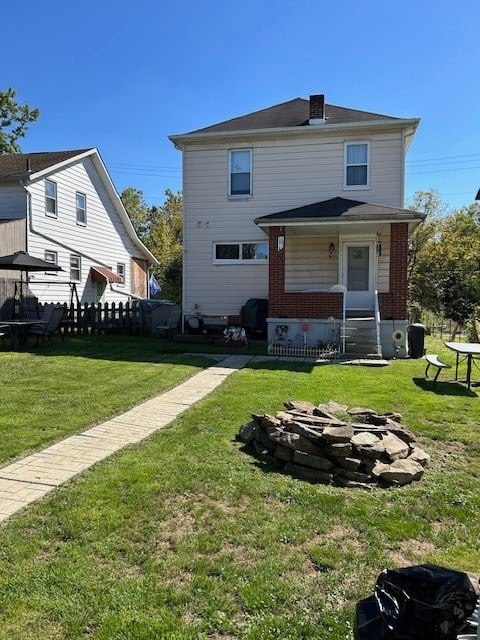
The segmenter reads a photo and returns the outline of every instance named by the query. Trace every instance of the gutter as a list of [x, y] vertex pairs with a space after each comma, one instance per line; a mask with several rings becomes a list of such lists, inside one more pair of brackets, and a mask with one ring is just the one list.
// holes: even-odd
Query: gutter
[[404, 119], [399, 119], [389, 122], [378, 120], [362, 122], [319, 125], [310, 125], [290, 127], [279, 127], [264, 129], [249, 129], [234, 131], [213, 131], [201, 133], [188, 133], [168, 136], [169, 140], [179, 149], [183, 143], [199, 143], [220, 140], [233, 140], [237, 138], [245, 139], [266, 138], [272, 138], [300, 136], [343, 134], [374, 129], [376, 132], [387, 131], [396, 131], [411, 128], [413, 133], [420, 122], [420, 118]]

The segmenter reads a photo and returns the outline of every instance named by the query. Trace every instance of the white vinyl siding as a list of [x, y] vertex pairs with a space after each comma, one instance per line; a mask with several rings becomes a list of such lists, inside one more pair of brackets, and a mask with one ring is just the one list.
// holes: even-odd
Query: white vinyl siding
[[[184, 179], [183, 188], [185, 217], [184, 226], [184, 308], [187, 313], [197, 303], [204, 314], [238, 314], [240, 308], [249, 297], [268, 298], [268, 263], [249, 265], [234, 264], [221, 266], [212, 264], [212, 245], [217, 242], [229, 243], [246, 239], [257, 242], [266, 242], [267, 236], [253, 221], [258, 217], [339, 196], [365, 201], [365, 190], [359, 189], [344, 190], [344, 146], [347, 138], [338, 135], [318, 138], [313, 136], [308, 138], [267, 140], [253, 144], [251, 140], [245, 139], [241, 148], [252, 148], [252, 188], [253, 198], [225, 199], [225, 186], [229, 179], [228, 153], [232, 150], [229, 143], [189, 144], [184, 152]], [[403, 207], [403, 156], [402, 133], [369, 134], [370, 154], [370, 188], [368, 192], [368, 202], [395, 207]], [[382, 261], [388, 253], [387, 242], [383, 242]], [[357, 142], [359, 137], [352, 135], [348, 141]]]
[[[123, 222], [120, 218], [93, 162], [89, 157], [77, 163], [59, 170], [55, 174], [60, 215], [55, 221], [45, 215], [45, 191], [43, 179], [28, 186], [31, 195], [32, 227], [28, 232], [28, 242], [29, 252], [33, 255], [43, 256], [45, 250], [57, 251], [58, 257], [58, 265], [64, 270], [59, 272], [55, 283], [42, 284], [42, 280], [53, 280], [40, 274], [35, 274], [35, 280], [31, 285], [32, 292], [43, 302], [57, 301], [70, 302], [70, 255], [81, 256], [82, 280], [77, 285], [77, 292], [82, 302], [93, 302], [97, 296], [94, 284], [89, 276], [91, 265], [115, 265], [119, 263], [130, 265], [132, 257], [142, 257], [128, 234]], [[131, 269], [126, 267], [124, 285], [115, 284], [107, 286], [103, 298], [105, 302], [127, 302], [131, 284]], [[87, 209], [87, 226], [77, 224], [76, 193], [83, 193], [86, 197]], [[118, 287], [126, 293], [118, 293]], [[24, 198], [23, 209], [27, 210]]]
[[[285, 246], [285, 291], [327, 290], [333, 285], [338, 283], [338, 236], [320, 236], [291, 237], [287, 236]], [[332, 242], [337, 251], [334, 250], [331, 258], [329, 249]]]

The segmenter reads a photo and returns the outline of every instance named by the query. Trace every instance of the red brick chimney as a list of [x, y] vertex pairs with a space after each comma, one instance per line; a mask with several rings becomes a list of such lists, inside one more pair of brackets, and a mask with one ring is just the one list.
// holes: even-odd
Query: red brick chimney
[[325, 97], [323, 93], [319, 95], [310, 95], [310, 113], [309, 124], [325, 124]]

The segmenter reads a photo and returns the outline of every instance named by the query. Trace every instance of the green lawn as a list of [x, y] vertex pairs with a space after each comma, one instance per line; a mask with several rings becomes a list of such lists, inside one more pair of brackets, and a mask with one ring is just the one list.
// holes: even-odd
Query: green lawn
[[[424, 360], [404, 360], [380, 369], [272, 361], [253, 364], [230, 377], [221, 387], [166, 428], [144, 442], [125, 449], [8, 521], [0, 530], [0, 639], [191, 640], [203, 639], [294, 640], [338, 640], [352, 637], [355, 603], [372, 592], [377, 575], [383, 568], [430, 562], [477, 573], [480, 518], [480, 390], [446, 382], [452, 372], [442, 372], [436, 391], [424, 378]], [[205, 359], [173, 353], [173, 344], [139, 338], [105, 338], [76, 340], [53, 352], [0, 353], [3, 392], [10, 400], [2, 405], [2, 442], [14, 423], [5, 459], [109, 416], [168, 387], [207, 364]], [[348, 490], [303, 482], [265, 468], [244, 452], [234, 437], [253, 412], [275, 413], [288, 398], [321, 402], [330, 400], [403, 413], [404, 423], [419, 436], [422, 447], [432, 455], [432, 464], [420, 482], [398, 489]], [[426, 347], [452, 362], [455, 356], [429, 338]], [[48, 423], [47, 432], [33, 437]], [[7, 392], [11, 385], [21, 390]]]

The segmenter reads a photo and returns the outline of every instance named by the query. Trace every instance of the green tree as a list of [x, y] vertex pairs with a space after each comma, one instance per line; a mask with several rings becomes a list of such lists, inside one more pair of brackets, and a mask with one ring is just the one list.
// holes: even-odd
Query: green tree
[[40, 112], [38, 108], [32, 108], [27, 105], [21, 105], [16, 100], [16, 93], [13, 88], [9, 87], [6, 91], [0, 91], [0, 154], [5, 154], [22, 153], [18, 141], [25, 136], [29, 124], [34, 122], [38, 119]]
[[152, 209], [148, 205], [144, 199], [142, 191], [134, 188], [129, 187], [129, 188], [124, 189], [120, 196], [124, 207], [138, 236], [145, 242], [148, 238], [148, 231], [151, 218]]
[[425, 223], [419, 226], [413, 235], [412, 243], [414, 255], [409, 266], [409, 301], [412, 317], [416, 320], [415, 313], [422, 309], [441, 314], [459, 324], [463, 324], [468, 320], [472, 321], [475, 333], [475, 315], [480, 302], [480, 205], [476, 203], [445, 215], [445, 208], [432, 198], [426, 200], [428, 204], [435, 203], [428, 213]]
[[432, 288], [432, 263], [431, 259], [432, 241], [435, 237], [440, 219], [447, 214], [448, 210], [446, 206], [441, 200], [437, 191], [433, 190], [417, 191], [414, 195], [412, 201], [406, 206], [410, 209], [427, 214], [424, 222], [416, 227], [411, 237], [407, 263], [408, 285], [408, 302], [409, 316], [414, 323], [421, 320], [422, 309], [427, 309], [439, 313], [437, 292]]
[[169, 299], [175, 302], [181, 302], [182, 296], [183, 237], [183, 200], [181, 192], [174, 193], [169, 188], [165, 192], [166, 199], [162, 206], [149, 206], [144, 199], [142, 190], [127, 188], [121, 193], [121, 199], [126, 210], [139, 237], [158, 260], [160, 264], [152, 270], [162, 289], [157, 297]]
[[155, 269], [155, 274], [162, 290], [159, 296], [177, 302], [181, 302], [182, 296], [183, 235], [183, 200], [181, 192], [174, 193], [168, 188], [165, 192], [166, 199], [163, 205], [159, 207], [153, 207], [150, 222], [149, 235], [147, 245], [160, 262], [160, 266]]

